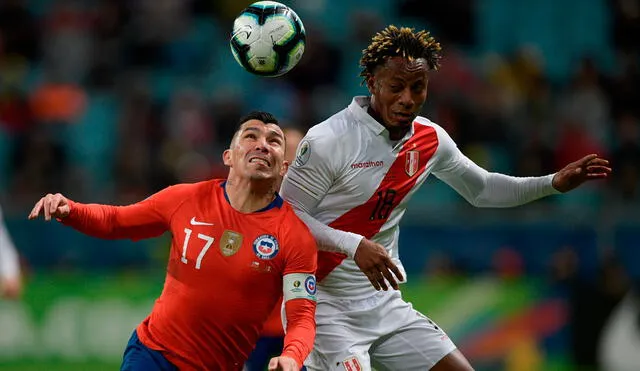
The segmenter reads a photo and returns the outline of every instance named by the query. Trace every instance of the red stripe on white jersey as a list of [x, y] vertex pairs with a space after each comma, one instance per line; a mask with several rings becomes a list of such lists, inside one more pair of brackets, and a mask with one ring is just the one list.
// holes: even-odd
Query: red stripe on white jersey
[[[414, 122], [414, 134], [403, 146], [398, 155], [380, 184], [371, 197], [364, 203], [350, 210], [328, 225], [333, 228], [362, 235], [368, 240], [377, 234], [388, 219], [391, 213], [414, 187], [420, 175], [424, 173], [427, 163], [436, 151], [438, 144], [438, 139], [436, 131], [433, 127], [418, 124]], [[319, 282], [325, 277], [347, 257], [343, 254], [318, 251], [318, 267], [316, 276]]]

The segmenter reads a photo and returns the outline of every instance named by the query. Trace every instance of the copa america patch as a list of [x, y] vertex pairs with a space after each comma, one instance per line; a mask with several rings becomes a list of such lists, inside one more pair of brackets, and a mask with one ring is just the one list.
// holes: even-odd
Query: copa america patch
[[253, 242], [253, 248], [256, 255], [259, 259], [265, 260], [269, 260], [274, 258], [277, 254], [279, 250], [279, 245], [276, 238], [273, 236], [268, 234], [264, 234], [256, 238]]
[[294, 165], [298, 167], [303, 166], [309, 159], [311, 153], [310, 144], [307, 140], [303, 140], [299, 145], [295, 160], [294, 161]]
[[317, 290], [316, 285], [316, 279], [314, 275], [309, 273], [293, 273], [287, 274], [283, 277], [283, 294], [284, 302], [293, 299], [306, 299], [316, 301], [316, 294]]

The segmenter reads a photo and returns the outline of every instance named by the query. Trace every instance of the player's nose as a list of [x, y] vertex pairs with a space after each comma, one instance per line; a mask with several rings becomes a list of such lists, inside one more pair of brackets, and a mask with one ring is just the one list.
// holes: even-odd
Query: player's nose
[[412, 92], [409, 88], [405, 88], [400, 95], [399, 99], [399, 103], [404, 107], [409, 108], [413, 107], [415, 103]]
[[262, 137], [262, 136], [256, 140], [254, 149], [261, 152], [266, 153], [269, 151], [268, 148], [268, 142], [266, 137]]

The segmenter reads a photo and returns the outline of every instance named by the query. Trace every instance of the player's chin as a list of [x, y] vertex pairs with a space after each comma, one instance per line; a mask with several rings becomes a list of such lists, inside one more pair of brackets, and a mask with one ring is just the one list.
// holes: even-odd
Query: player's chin
[[390, 117], [390, 121], [394, 127], [402, 128], [410, 126], [413, 121], [416, 117], [412, 115], [406, 115], [394, 114]]
[[263, 171], [258, 170], [251, 172], [250, 176], [251, 180], [258, 181], [265, 180], [269, 180], [275, 178], [275, 173], [274, 175], [272, 171]]
[[405, 128], [410, 127], [410, 126], [413, 121], [413, 119], [396, 119], [391, 122], [391, 123], [393, 127], [400, 128]]

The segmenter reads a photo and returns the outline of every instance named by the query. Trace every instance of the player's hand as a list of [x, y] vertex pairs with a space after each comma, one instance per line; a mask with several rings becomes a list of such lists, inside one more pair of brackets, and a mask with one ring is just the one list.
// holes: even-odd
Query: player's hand
[[555, 189], [561, 192], [567, 192], [579, 186], [587, 181], [605, 178], [611, 173], [612, 169], [608, 166], [609, 162], [596, 154], [592, 154], [586, 156], [579, 160], [569, 164], [555, 174], [552, 184]]
[[294, 359], [286, 356], [280, 356], [272, 358], [271, 359], [268, 365], [268, 371], [299, 371], [301, 367], [297, 363]]
[[37, 202], [28, 217], [29, 220], [36, 219], [40, 214], [42, 212], [46, 221], [50, 221], [52, 217], [60, 219], [67, 217], [70, 212], [69, 200], [59, 193], [55, 194], [48, 194]]
[[376, 290], [388, 290], [387, 280], [393, 289], [400, 289], [397, 282], [404, 280], [403, 276], [399, 269], [392, 261], [386, 249], [381, 245], [365, 238], [363, 238], [357, 248], [354, 257], [355, 262], [361, 270], [367, 277]]
[[22, 290], [22, 283], [21, 278], [18, 277], [14, 278], [7, 278], [3, 279], [0, 283], [0, 293], [2, 298], [7, 299], [17, 299], [21, 296]]

